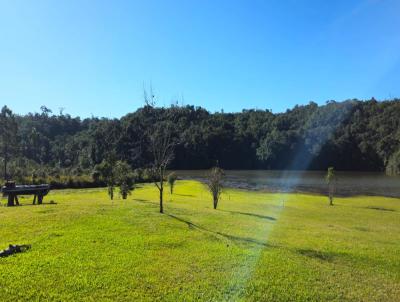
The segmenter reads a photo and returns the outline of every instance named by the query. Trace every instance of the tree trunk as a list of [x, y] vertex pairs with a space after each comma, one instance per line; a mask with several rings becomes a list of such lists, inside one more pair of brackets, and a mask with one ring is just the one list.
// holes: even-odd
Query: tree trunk
[[164, 213], [163, 208], [163, 191], [164, 187], [163, 189], [164, 179], [164, 171], [161, 167], [160, 172], [160, 184], [159, 188], [160, 194], [160, 213]]
[[329, 202], [330, 206], [333, 206], [333, 202], [334, 188], [332, 184], [331, 183], [329, 190]]
[[5, 146], [3, 153], [4, 151], [4, 181], [8, 182], [7, 181], [8, 179], [7, 172], [7, 152], [8, 154], [7, 146]]
[[160, 191], [159, 189], [160, 193], [160, 213], [164, 213], [163, 210], [163, 185], [161, 181], [160, 184]]
[[218, 201], [218, 199], [214, 197], [214, 203], [213, 201], [214, 209], [217, 209]]
[[108, 194], [110, 198], [110, 200], [113, 200], [114, 194], [114, 188], [112, 186], [108, 186]]
[[14, 196], [13, 194], [9, 194], [8, 197], [8, 202], [7, 206], [14, 206]]

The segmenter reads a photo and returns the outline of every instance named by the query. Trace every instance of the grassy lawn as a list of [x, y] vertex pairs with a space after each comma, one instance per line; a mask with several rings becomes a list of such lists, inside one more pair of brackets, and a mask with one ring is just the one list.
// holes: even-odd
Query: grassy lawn
[[274, 194], [233, 190], [224, 191], [218, 210], [213, 210], [211, 198], [200, 183], [193, 181], [178, 181], [174, 195], [166, 194], [165, 214], [158, 214], [157, 191], [154, 185], [145, 185], [135, 190], [128, 200], [109, 201], [105, 189], [68, 190], [53, 191], [44, 201], [55, 200], [55, 205], [30, 206], [31, 198], [22, 200], [23, 206], [14, 208], [0, 207], [0, 250], [11, 244], [32, 244], [32, 249], [27, 252], [0, 259], [0, 301], [32, 300], [77, 301], [130, 301], [139, 300], [194, 301], [400, 301], [400, 200], [380, 197], [337, 198], [333, 207], [329, 206], [325, 196], [293, 194]]

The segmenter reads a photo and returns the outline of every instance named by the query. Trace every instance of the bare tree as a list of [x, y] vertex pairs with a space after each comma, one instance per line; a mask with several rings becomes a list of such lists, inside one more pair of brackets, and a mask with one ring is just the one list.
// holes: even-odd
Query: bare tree
[[223, 188], [222, 181], [225, 174], [223, 170], [219, 167], [215, 167], [210, 170], [210, 171], [207, 176], [207, 183], [206, 183], [209, 190], [212, 195], [213, 199], [213, 203], [214, 209], [217, 209], [219, 199]]
[[164, 122], [159, 122], [154, 126], [149, 135], [149, 145], [153, 160], [152, 168], [151, 169], [155, 184], [159, 191], [160, 209], [160, 213], [163, 213], [163, 194], [165, 177], [165, 173], [166, 169], [170, 163], [173, 159], [174, 155], [174, 150], [176, 143], [172, 136], [172, 122], [162, 121]]
[[154, 108], [156, 105], [156, 100], [155, 96], [153, 92], [153, 88], [151, 84], [150, 83], [150, 88], [148, 93], [146, 89], [144, 84], [143, 86], [144, 96], [145, 107], [146, 106], [148, 106]]
[[335, 171], [333, 167], [329, 167], [327, 171], [327, 173], [325, 177], [326, 182], [328, 185], [328, 189], [329, 203], [332, 207], [333, 203], [333, 200], [335, 192], [337, 179], [335, 173]]

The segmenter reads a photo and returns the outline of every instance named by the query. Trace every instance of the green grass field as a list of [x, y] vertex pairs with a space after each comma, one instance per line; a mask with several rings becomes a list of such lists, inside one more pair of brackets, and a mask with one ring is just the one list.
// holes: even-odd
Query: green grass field
[[379, 301], [400, 301], [400, 200], [380, 197], [363, 197], [337, 198], [332, 208], [324, 196], [295, 194], [275, 194], [234, 190], [226, 190], [217, 210], [213, 210], [211, 198], [200, 183], [193, 181], [178, 181], [174, 196], [166, 193], [165, 214], [158, 214], [157, 191], [153, 184], [145, 185], [135, 190], [126, 200], [109, 201], [105, 189], [70, 190], [53, 191], [44, 201], [55, 200], [55, 205], [30, 206], [31, 198], [22, 200], [23, 206], [14, 208], [0, 207], [0, 250], [11, 244], [31, 244], [32, 248], [27, 252], [0, 259], [0, 301], [32, 300], [77, 301], [156, 301]]

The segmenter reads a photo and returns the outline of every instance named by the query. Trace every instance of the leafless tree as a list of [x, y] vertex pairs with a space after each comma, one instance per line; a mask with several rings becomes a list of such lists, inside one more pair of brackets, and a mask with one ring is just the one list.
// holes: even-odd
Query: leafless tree
[[153, 160], [152, 168], [151, 169], [155, 184], [159, 191], [160, 209], [160, 213], [163, 213], [163, 194], [165, 177], [165, 173], [166, 169], [170, 163], [173, 159], [174, 155], [174, 150], [176, 143], [172, 136], [173, 131], [172, 122], [159, 122], [154, 126], [149, 135], [149, 144], [150, 150], [152, 154]]
[[153, 109], [156, 105], [156, 101], [155, 96], [153, 92], [153, 88], [151, 84], [150, 83], [150, 88], [148, 93], [146, 89], [144, 84], [143, 86], [144, 98], [145, 107], [146, 106], [153, 107]]
[[213, 198], [213, 203], [214, 209], [217, 209], [219, 199], [222, 192], [223, 187], [222, 182], [224, 175], [225, 175], [223, 170], [219, 167], [215, 167], [210, 170], [210, 171], [207, 176], [207, 186]]

